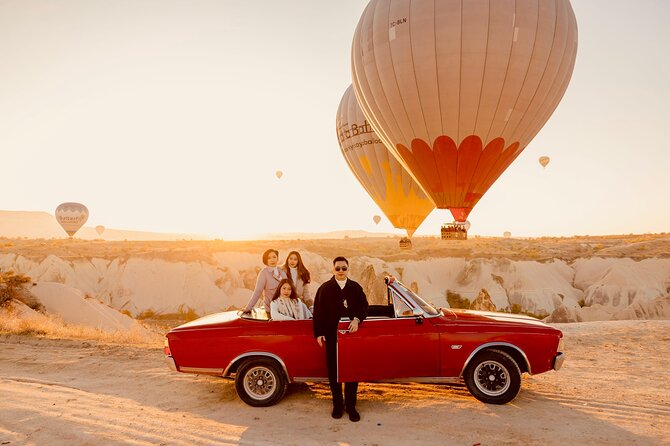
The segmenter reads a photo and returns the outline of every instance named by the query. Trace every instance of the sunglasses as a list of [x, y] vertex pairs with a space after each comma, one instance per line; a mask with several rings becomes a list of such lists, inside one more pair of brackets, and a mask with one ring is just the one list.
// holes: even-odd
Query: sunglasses
[[348, 269], [348, 267], [346, 266], [338, 267], [340, 266], [336, 267], [335, 266], [335, 271], [347, 271]]

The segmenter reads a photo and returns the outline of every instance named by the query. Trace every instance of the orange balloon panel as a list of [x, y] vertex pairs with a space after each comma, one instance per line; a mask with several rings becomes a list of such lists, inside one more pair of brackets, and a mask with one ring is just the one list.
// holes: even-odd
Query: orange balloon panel
[[365, 115], [375, 131], [433, 200], [438, 208], [449, 208], [457, 221], [465, 221], [473, 206], [534, 137], [551, 115], [565, 92], [573, 70], [577, 45], [577, 25], [569, 0], [372, 0], [363, 13], [355, 33], [352, 48], [352, 73], [354, 90]]
[[406, 229], [410, 237], [435, 207], [419, 186], [391, 154], [369, 125], [350, 86], [346, 91], [338, 108], [336, 124], [339, 143], [344, 157], [353, 173], [371, 197], [396, 228]]

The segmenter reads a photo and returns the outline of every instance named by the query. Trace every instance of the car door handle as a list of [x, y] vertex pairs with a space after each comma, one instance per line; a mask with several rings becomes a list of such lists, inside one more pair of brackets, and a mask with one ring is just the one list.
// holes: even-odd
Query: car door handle
[[338, 330], [340, 334], [344, 334], [343, 335], [348, 333], [351, 332], [347, 329], [343, 330]]

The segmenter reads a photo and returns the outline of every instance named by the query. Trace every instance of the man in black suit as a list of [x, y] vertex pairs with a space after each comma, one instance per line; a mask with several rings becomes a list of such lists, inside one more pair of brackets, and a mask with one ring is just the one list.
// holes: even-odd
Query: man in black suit
[[361, 286], [356, 282], [348, 278], [348, 260], [343, 257], [336, 257], [333, 261], [333, 277], [328, 281], [322, 284], [317, 291], [314, 304], [313, 319], [314, 335], [320, 347], [325, 344], [328, 375], [333, 401], [332, 418], [341, 418], [345, 410], [349, 415], [350, 420], [356, 422], [360, 420], [360, 416], [355, 407], [357, 395], [358, 382], [346, 382], [344, 388], [344, 399], [342, 395], [342, 384], [337, 382], [337, 327], [341, 317], [348, 317], [351, 321], [348, 328], [351, 334], [356, 331], [367, 315], [368, 303], [366, 296]]

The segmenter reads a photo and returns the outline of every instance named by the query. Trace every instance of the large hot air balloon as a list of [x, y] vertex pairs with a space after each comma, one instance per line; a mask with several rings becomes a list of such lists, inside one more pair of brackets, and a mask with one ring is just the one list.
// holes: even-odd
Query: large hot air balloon
[[88, 209], [83, 204], [70, 202], [59, 204], [55, 211], [55, 216], [58, 222], [70, 237], [71, 239], [77, 231], [82, 227], [87, 220], [89, 215]]
[[434, 208], [434, 205], [412, 178], [390, 153], [368, 124], [357, 102], [351, 85], [345, 92], [338, 109], [336, 122], [338, 139], [344, 157], [353, 173], [371, 197], [396, 228], [406, 229], [409, 238]]
[[105, 227], [101, 225], [99, 225], [95, 227], [95, 229], [99, 236], [101, 236], [105, 230]]
[[381, 217], [379, 215], [375, 215], [374, 217], [373, 215], [373, 221], [376, 223], [374, 224], [379, 224], [380, 220], [381, 222]]
[[542, 156], [539, 158], [539, 162], [543, 168], [546, 168], [550, 161], [550, 158], [547, 156]]
[[449, 209], [457, 222], [464, 222], [477, 202], [541, 129], [558, 104], [566, 89], [574, 67], [577, 45], [577, 24], [569, 0], [371, 0], [363, 13], [355, 32], [352, 48], [352, 73], [354, 90], [365, 115], [375, 131], [440, 209]]

